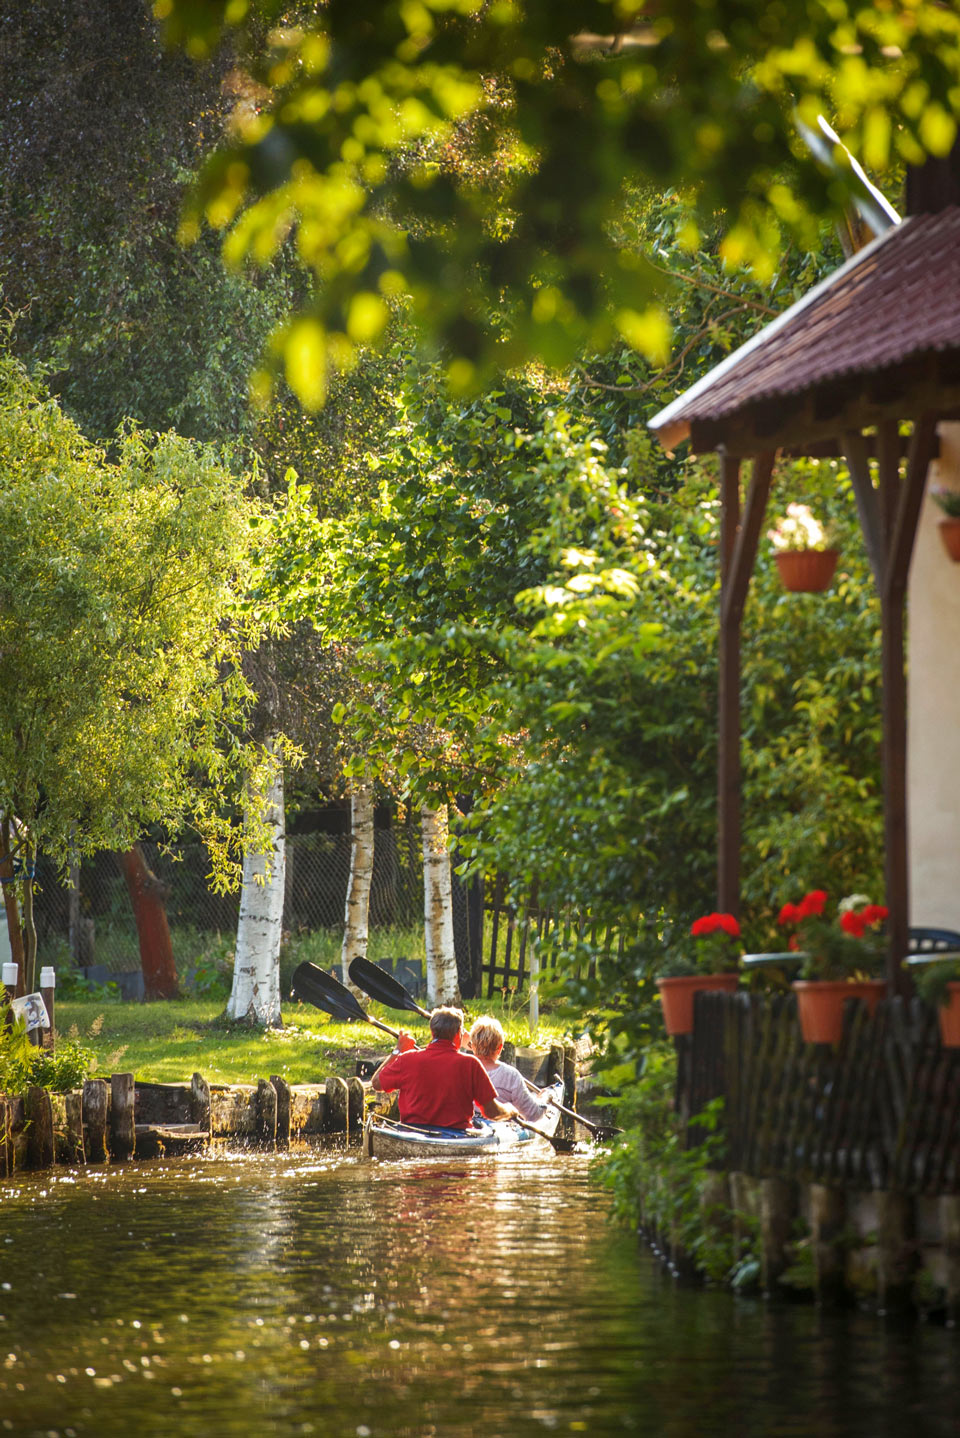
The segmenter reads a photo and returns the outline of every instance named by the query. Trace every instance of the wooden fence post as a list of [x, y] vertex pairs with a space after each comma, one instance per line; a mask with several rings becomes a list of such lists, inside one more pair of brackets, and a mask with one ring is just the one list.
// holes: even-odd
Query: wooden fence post
[[835, 1303], [843, 1292], [845, 1284], [845, 1259], [843, 1235], [846, 1218], [846, 1196], [844, 1190], [814, 1183], [809, 1188], [811, 1236], [817, 1300], [822, 1303]]
[[103, 1163], [107, 1157], [107, 1099], [108, 1091], [106, 1083], [100, 1079], [88, 1079], [84, 1081], [82, 1092], [82, 1114], [84, 1145], [88, 1163]]
[[911, 1296], [911, 1281], [916, 1262], [913, 1203], [906, 1194], [893, 1190], [877, 1191], [875, 1196], [878, 1216], [877, 1257], [878, 1310], [884, 1314], [908, 1306]]
[[255, 1102], [256, 1116], [256, 1137], [258, 1146], [268, 1149], [276, 1148], [278, 1101], [277, 1091], [271, 1082], [261, 1079], [258, 1082]]
[[51, 1167], [54, 1161], [54, 1140], [52, 1107], [50, 1097], [45, 1089], [35, 1086], [30, 1086], [25, 1097], [25, 1116], [28, 1121], [27, 1136], [27, 1164], [32, 1169], [41, 1169]]
[[276, 1092], [276, 1145], [278, 1149], [285, 1150], [289, 1148], [291, 1132], [291, 1097], [290, 1086], [281, 1076], [271, 1075], [270, 1082]]
[[65, 1094], [65, 1138], [64, 1145], [66, 1162], [80, 1164], [85, 1162], [82, 1103], [82, 1091], [74, 1090]]
[[331, 1076], [326, 1079], [326, 1114], [325, 1131], [332, 1133], [346, 1133], [348, 1128], [349, 1100], [347, 1084], [342, 1078]]
[[788, 1266], [787, 1255], [793, 1220], [796, 1208], [796, 1194], [794, 1186], [790, 1181], [777, 1177], [768, 1177], [760, 1180], [761, 1268], [761, 1282], [765, 1294], [770, 1295], [778, 1278]]
[[347, 1082], [348, 1095], [347, 1114], [347, 1131], [349, 1136], [362, 1130], [364, 1119], [364, 1091], [362, 1082], [357, 1077], [351, 1077]]
[[209, 1139], [212, 1131], [211, 1098], [209, 1085], [201, 1073], [195, 1071], [191, 1080], [191, 1109], [192, 1121], [205, 1131]]
[[135, 1128], [135, 1082], [133, 1073], [118, 1073], [111, 1075], [111, 1115], [110, 1126], [111, 1140], [110, 1145], [112, 1158], [118, 1162], [134, 1156], [136, 1141]]

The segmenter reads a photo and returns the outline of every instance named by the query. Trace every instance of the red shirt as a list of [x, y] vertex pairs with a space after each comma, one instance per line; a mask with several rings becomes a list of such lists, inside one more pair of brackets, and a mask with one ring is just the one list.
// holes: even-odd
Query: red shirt
[[474, 1055], [459, 1053], [451, 1040], [432, 1040], [425, 1050], [412, 1050], [390, 1057], [377, 1072], [377, 1079], [382, 1091], [389, 1092], [399, 1090], [399, 1109], [401, 1121], [415, 1124], [464, 1129], [470, 1124], [475, 1101], [485, 1112], [496, 1100], [496, 1091], [481, 1063]]

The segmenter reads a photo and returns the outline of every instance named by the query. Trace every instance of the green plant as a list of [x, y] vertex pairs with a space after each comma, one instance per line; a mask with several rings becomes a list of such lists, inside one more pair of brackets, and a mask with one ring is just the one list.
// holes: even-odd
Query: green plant
[[865, 895], [850, 895], [838, 902], [836, 918], [827, 917], [828, 893], [823, 890], [810, 890], [798, 904], [790, 903], [783, 905], [778, 916], [778, 925], [795, 930], [789, 946], [802, 953], [804, 958], [801, 974], [804, 979], [839, 980], [870, 976], [879, 966], [885, 948], [881, 928], [889, 913], [885, 906], [872, 904]]
[[660, 1234], [681, 1249], [703, 1276], [712, 1281], [730, 1281], [755, 1257], [751, 1225], [740, 1215], [741, 1245], [736, 1253], [730, 1231], [730, 1212], [714, 1204], [709, 1215], [704, 1212], [702, 1197], [709, 1172], [723, 1164], [723, 1099], [712, 1100], [693, 1121], [701, 1133], [701, 1142], [688, 1148], [687, 1126], [676, 1117], [673, 1101], [677, 1059], [672, 1045], [661, 1042], [648, 1046], [640, 1076], [619, 1105], [619, 1117], [628, 1127], [615, 1147], [598, 1162], [599, 1175], [612, 1191], [615, 1215], [621, 1220]]
[[940, 484], [934, 484], [929, 487], [929, 495], [949, 518], [960, 518], [960, 491], [954, 490]]
[[948, 985], [955, 982], [960, 982], [960, 959], [944, 959], [931, 962], [922, 966], [915, 980], [916, 992], [922, 1000], [934, 1006], [946, 1006], [950, 1000]]
[[740, 926], [734, 915], [724, 912], [713, 912], [696, 919], [690, 927], [690, 940], [684, 944], [669, 947], [663, 964], [659, 971], [659, 977], [678, 977], [737, 971], [740, 953]]
[[60, 1039], [54, 1052], [35, 1047], [30, 1041], [23, 1023], [18, 1021], [11, 1029], [0, 1030], [0, 1092], [20, 1094], [34, 1084], [54, 1092], [65, 1092], [78, 1087], [86, 1076], [96, 1068], [97, 1062], [94, 1052], [74, 1038]]
[[72, 966], [57, 969], [57, 997], [63, 1000], [78, 998], [89, 998], [101, 1001], [119, 1001], [121, 996], [118, 985], [111, 980], [101, 983], [90, 979], [78, 969]]
[[821, 524], [806, 504], [791, 503], [787, 506], [785, 514], [767, 534], [775, 553], [807, 551], [823, 551], [832, 547], [829, 529]]

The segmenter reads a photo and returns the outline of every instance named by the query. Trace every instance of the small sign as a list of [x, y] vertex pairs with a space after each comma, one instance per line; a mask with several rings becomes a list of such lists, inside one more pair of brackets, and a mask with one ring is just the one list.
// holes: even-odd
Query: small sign
[[37, 992], [11, 1000], [10, 1007], [16, 1019], [24, 1019], [27, 1032], [50, 1028], [50, 1019], [41, 993]]

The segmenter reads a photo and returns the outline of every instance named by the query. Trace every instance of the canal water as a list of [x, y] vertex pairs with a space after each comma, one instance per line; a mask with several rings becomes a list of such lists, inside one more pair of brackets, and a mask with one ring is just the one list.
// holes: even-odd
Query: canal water
[[957, 1376], [960, 1335], [936, 1326], [891, 1326], [866, 1314], [823, 1315], [807, 1305], [778, 1305], [674, 1285], [647, 1251], [608, 1222], [608, 1202], [583, 1157], [549, 1157], [540, 1165], [510, 1155], [471, 1163], [369, 1164], [351, 1155], [316, 1153], [208, 1159], [31, 1175], [0, 1186], [0, 1433], [122, 1438], [295, 1435], [426, 1435], [641, 1434], [669, 1438], [883, 1435], [955, 1435], [960, 1425]]

